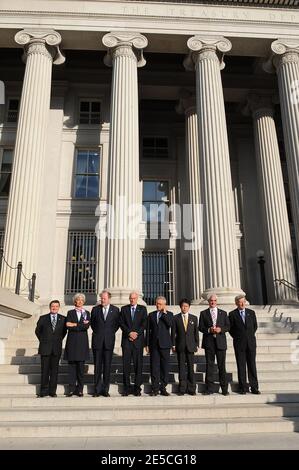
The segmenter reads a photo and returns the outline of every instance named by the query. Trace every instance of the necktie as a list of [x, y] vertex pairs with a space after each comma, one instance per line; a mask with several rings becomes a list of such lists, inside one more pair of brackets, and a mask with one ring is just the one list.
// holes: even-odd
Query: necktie
[[188, 324], [187, 315], [183, 315], [183, 319], [185, 332], [187, 331]]
[[108, 313], [108, 309], [106, 308], [104, 308], [104, 321], [106, 321]]
[[131, 310], [131, 315], [132, 321], [134, 321], [135, 311], [135, 307], [132, 307]]
[[211, 313], [212, 320], [214, 328], [216, 326], [217, 314], [217, 313], [215, 309], [213, 309]]
[[158, 324], [161, 317], [162, 313], [163, 312], [159, 311], [157, 313], [157, 322]]
[[52, 330], [54, 331], [56, 327], [57, 317], [56, 315], [52, 315], [51, 318]]
[[246, 311], [242, 310], [240, 312], [243, 323], [245, 324], [245, 312]]

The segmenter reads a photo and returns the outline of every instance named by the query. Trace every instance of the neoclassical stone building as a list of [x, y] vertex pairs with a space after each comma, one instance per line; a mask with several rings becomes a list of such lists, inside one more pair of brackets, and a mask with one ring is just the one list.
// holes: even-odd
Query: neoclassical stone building
[[[296, 286], [299, 236], [299, 0], [163, 1], [0, 0], [0, 79], [5, 88], [5, 104], [0, 106], [0, 226], [5, 260], [14, 268], [21, 260], [26, 277], [37, 274], [37, 293], [42, 304], [56, 297], [67, 303], [74, 292], [83, 290], [91, 303], [102, 288], [107, 287], [113, 292], [113, 303], [124, 303], [132, 288], [143, 292], [146, 303], [152, 303], [156, 294], [165, 294], [172, 305], [184, 294], [199, 304], [211, 290], [217, 292], [222, 302], [231, 304], [236, 293], [245, 291], [251, 303], [287, 303], [296, 301], [296, 290], [274, 281], [280, 278]], [[183, 208], [188, 205], [194, 234], [202, 233], [202, 247], [187, 249], [187, 239], [179, 235], [185, 225]], [[1, 286], [14, 290], [17, 273], [2, 262]], [[127, 209], [142, 202], [146, 209], [134, 219], [127, 218]], [[108, 228], [108, 233], [125, 229], [124, 236], [95, 237], [98, 227]], [[22, 276], [22, 293], [28, 290], [28, 281]], [[159, 213], [149, 211], [152, 204], [159, 205]], [[106, 203], [116, 210], [111, 218]], [[150, 237], [150, 226], [158, 235]], [[130, 227], [136, 236], [129, 236]]]

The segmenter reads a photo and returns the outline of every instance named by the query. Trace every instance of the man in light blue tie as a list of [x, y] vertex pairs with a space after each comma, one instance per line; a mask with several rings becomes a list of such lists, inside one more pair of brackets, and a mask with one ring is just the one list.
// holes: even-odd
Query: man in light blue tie
[[100, 303], [94, 307], [91, 312], [92, 346], [95, 368], [95, 374], [94, 378], [95, 382], [95, 386], [94, 397], [98, 397], [101, 393], [105, 397], [110, 397], [109, 390], [110, 385], [111, 365], [115, 340], [115, 334], [119, 327], [119, 309], [110, 303], [111, 297], [111, 293], [107, 290], [103, 290], [100, 295]]
[[256, 316], [254, 311], [245, 307], [246, 303], [246, 298], [242, 295], [235, 297], [235, 301], [237, 308], [229, 313], [230, 327], [229, 333], [233, 338], [233, 343], [237, 365], [238, 372], [239, 394], [247, 394], [246, 366], [248, 371], [248, 378], [252, 394], [260, 394], [258, 384], [256, 365], [256, 339], [255, 335], [257, 328], [257, 323]]
[[[145, 343], [145, 337], [144, 333], [146, 329], [147, 319], [147, 310], [145, 306], [138, 304], [139, 293], [134, 291], [129, 294], [129, 305], [124, 306], [121, 308], [120, 319], [120, 326], [122, 330], [122, 340], [121, 344], [122, 348], [123, 364], [123, 388], [122, 395], [127, 396], [132, 392], [136, 397], [141, 395], [143, 355], [143, 350]], [[130, 382], [130, 374], [131, 364], [132, 360], [134, 367], [135, 382], [133, 388], [133, 390]]]

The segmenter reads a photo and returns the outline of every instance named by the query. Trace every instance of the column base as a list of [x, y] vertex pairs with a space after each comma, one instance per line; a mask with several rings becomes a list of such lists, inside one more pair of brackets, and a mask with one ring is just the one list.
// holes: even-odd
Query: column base
[[204, 303], [205, 301], [206, 300], [202, 297], [199, 298], [193, 299], [191, 301], [192, 306], [193, 305], [200, 305]]
[[135, 291], [139, 293], [139, 296], [138, 303], [142, 305], [146, 305], [142, 298], [143, 294], [137, 289], [131, 288], [107, 288], [107, 289], [111, 294], [111, 304], [119, 306], [121, 306], [129, 304], [129, 296], [131, 292]]
[[212, 294], [216, 294], [217, 296], [217, 300], [219, 305], [235, 305], [235, 297], [238, 295], [245, 295], [241, 288], [233, 288], [235, 287], [228, 288], [220, 287], [217, 287], [213, 288], [207, 289], [202, 293], [203, 301], [200, 303], [207, 303], [207, 301], [208, 297]]

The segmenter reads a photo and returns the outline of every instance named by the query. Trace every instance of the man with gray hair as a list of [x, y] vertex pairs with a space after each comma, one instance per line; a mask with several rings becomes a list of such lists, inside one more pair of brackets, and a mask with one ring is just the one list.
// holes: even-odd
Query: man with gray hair
[[170, 357], [170, 350], [172, 346], [170, 331], [173, 319], [173, 313], [166, 309], [166, 298], [162, 296], [158, 296], [156, 299], [156, 310], [150, 313], [148, 317], [146, 341], [147, 349], [150, 353], [150, 364], [152, 389], [151, 396], [157, 396], [159, 391], [161, 395], [168, 396], [169, 394], [166, 389], [169, 379]]
[[255, 334], [258, 327], [255, 312], [252, 310], [245, 307], [246, 301], [244, 295], [237, 295], [235, 301], [237, 308], [229, 313], [230, 325], [231, 325], [230, 334], [233, 339], [233, 343], [237, 365], [238, 372], [239, 394], [246, 394], [247, 390], [246, 367], [247, 366], [249, 382], [252, 394], [260, 394], [258, 383], [256, 365], [256, 339]]
[[134, 387], [134, 396], [141, 396], [142, 373], [143, 359], [143, 351], [145, 344], [145, 340], [144, 333], [146, 329], [147, 321], [147, 310], [145, 306], [138, 304], [139, 292], [131, 292], [129, 298], [129, 305], [123, 306], [120, 313], [120, 326], [122, 330], [122, 341], [121, 341], [123, 361], [123, 384], [124, 386], [122, 395], [127, 396], [131, 393], [130, 374], [131, 362], [133, 359], [135, 380]]
[[100, 303], [93, 307], [91, 314], [92, 342], [92, 347], [94, 359], [95, 373], [95, 384], [94, 397], [98, 397], [101, 393], [105, 397], [109, 397], [111, 366], [114, 346], [115, 344], [115, 334], [119, 327], [119, 308], [111, 304], [110, 305], [111, 293], [107, 290], [103, 290], [100, 295]]
[[206, 387], [204, 394], [208, 395], [213, 394], [215, 390], [214, 377], [214, 368], [215, 356], [216, 356], [219, 373], [219, 380], [223, 395], [228, 395], [228, 385], [226, 373], [226, 365], [225, 365], [227, 345], [226, 337], [226, 333], [230, 328], [229, 320], [226, 312], [217, 307], [217, 297], [215, 294], [211, 294], [208, 298], [209, 308], [201, 312], [199, 322], [199, 330], [203, 333], [202, 348], [205, 349], [206, 367], [206, 373], [205, 377]]

